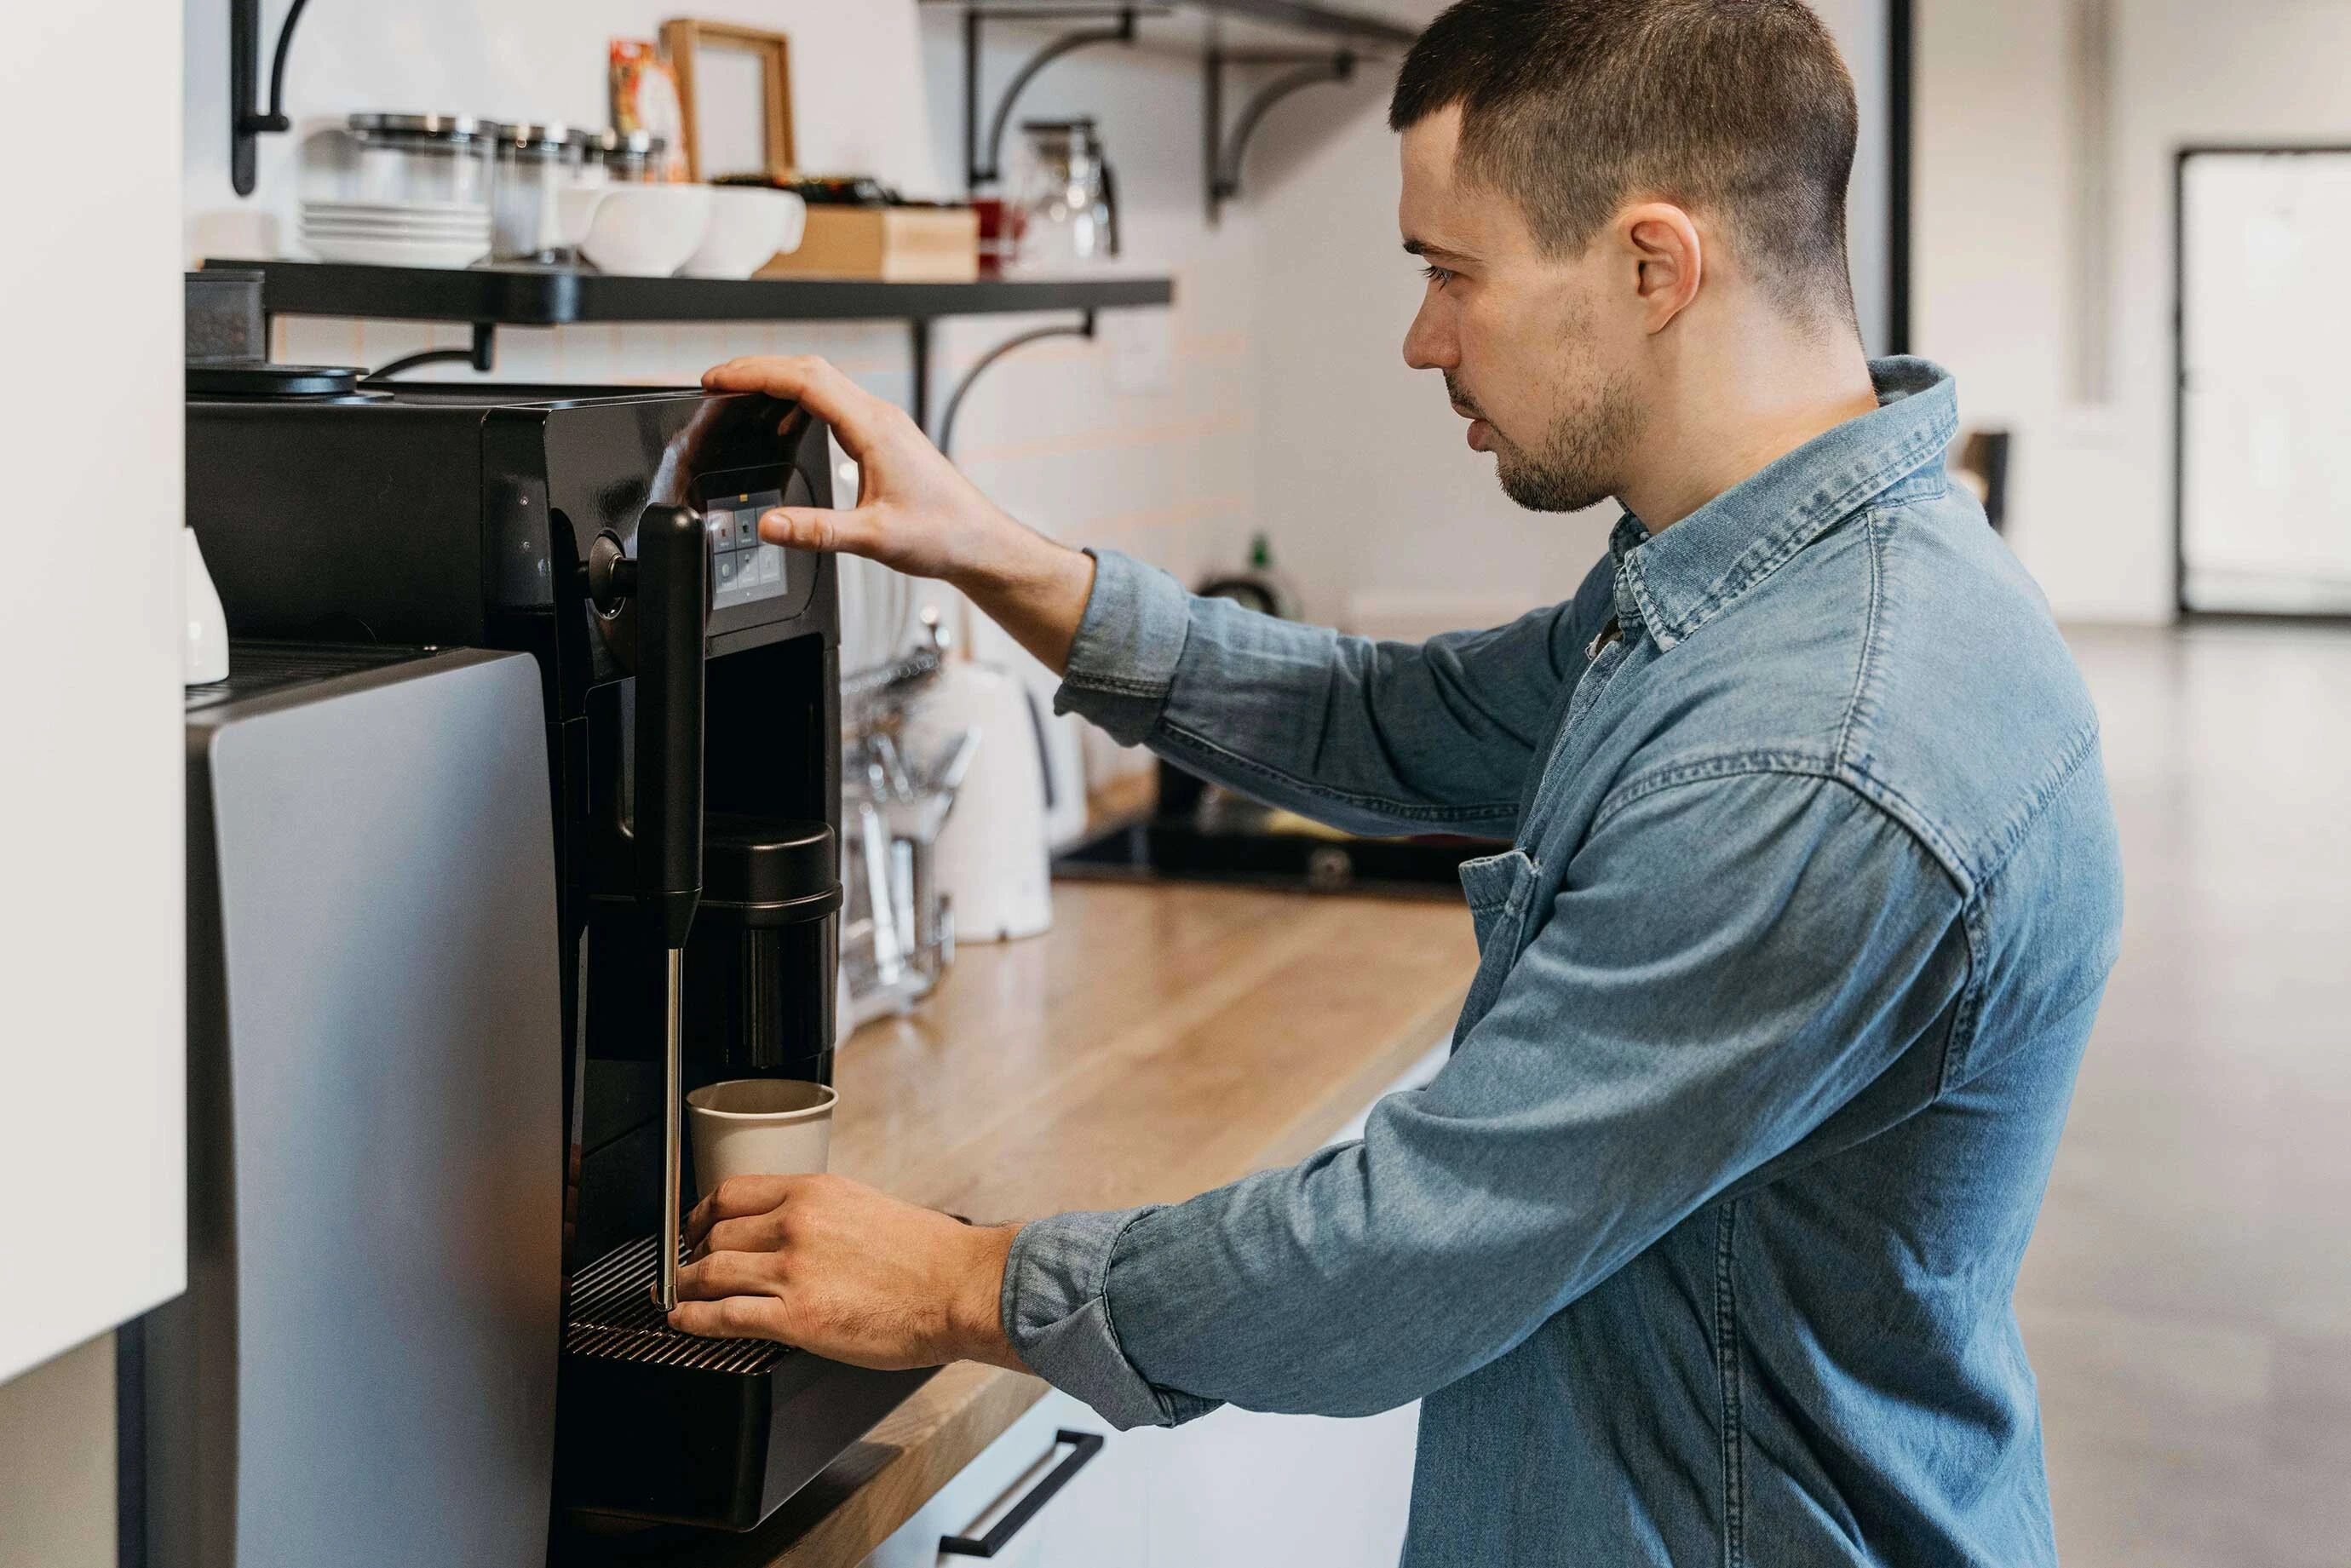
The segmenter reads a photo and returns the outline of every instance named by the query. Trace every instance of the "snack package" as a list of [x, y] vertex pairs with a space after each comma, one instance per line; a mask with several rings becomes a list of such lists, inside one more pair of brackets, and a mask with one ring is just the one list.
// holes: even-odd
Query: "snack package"
[[622, 131], [644, 131], [662, 137], [666, 147], [663, 177], [673, 182], [685, 179], [684, 125], [682, 100], [674, 67], [651, 40], [612, 38], [609, 45], [609, 74], [613, 129]]

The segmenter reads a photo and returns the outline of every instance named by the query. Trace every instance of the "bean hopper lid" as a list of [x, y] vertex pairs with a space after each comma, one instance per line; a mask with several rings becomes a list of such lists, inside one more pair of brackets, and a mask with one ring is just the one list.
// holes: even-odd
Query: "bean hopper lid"
[[370, 396], [359, 389], [363, 372], [355, 367], [300, 365], [257, 361], [189, 362], [185, 368], [187, 395], [213, 398], [296, 399], [353, 399]]
[[841, 903], [836, 841], [832, 829], [826, 822], [710, 812], [705, 820], [702, 908], [723, 912], [750, 925], [775, 925], [817, 919], [837, 909]]

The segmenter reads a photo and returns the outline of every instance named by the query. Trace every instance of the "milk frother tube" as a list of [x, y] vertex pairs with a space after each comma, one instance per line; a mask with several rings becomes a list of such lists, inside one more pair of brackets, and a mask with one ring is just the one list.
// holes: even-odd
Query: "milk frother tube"
[[664, 1313], [675, 1308], [679, 1248], [683, 1108], [682, 1045], [684, 950], [702, 888], [705, 648], [711, 596], [707, 538], [701, 517], [690, 508], [656, 505], [646, 508], [638, 524], [633, 852], [637, 899], [667, 951], [664, 1045], [665, 1128], [658, 1301]]

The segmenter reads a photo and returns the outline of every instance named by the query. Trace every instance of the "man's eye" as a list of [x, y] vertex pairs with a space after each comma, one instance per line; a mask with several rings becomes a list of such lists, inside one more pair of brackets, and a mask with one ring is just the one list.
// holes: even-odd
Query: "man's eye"
[[1426, 264], [1422, 268], [1425, 277], [1432, 284], [1441, 289], [1456, 276], [1449, 270], [1432, 264]]

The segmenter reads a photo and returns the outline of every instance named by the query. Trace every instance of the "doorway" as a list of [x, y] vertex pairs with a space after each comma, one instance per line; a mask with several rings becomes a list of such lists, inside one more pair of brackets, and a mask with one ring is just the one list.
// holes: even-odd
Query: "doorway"
[[2351, 301], [2346, 298], [2340, 258], [2351, 252], [2351, 147], [2189, 148], [2179, 155], [2176, 176], [2175, 524], [2179, 608], [2183, 612], [2331, 617], [2351, 615], [2351, 392], [2339, 370], [2351, 360]]

